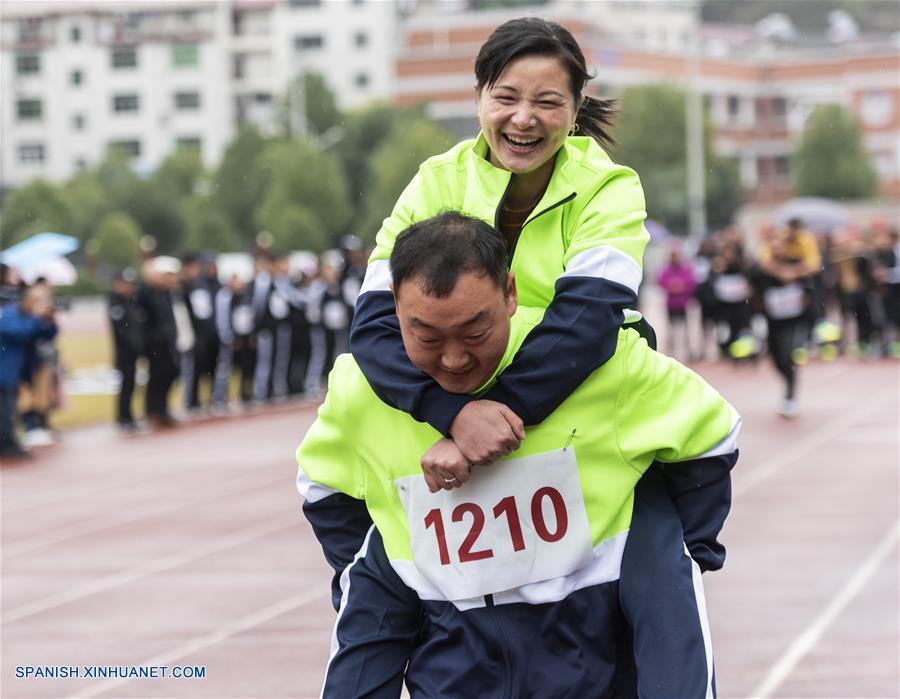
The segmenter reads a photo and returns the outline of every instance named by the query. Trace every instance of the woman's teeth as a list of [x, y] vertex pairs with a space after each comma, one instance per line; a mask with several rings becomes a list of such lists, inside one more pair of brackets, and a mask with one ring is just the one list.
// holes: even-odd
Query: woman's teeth
[[504, 137], [511, 145], [519, 147], [530, 147], [536, 145], [541, 139], [539, 138], [530, 140], [517, 139], [504, 134]]

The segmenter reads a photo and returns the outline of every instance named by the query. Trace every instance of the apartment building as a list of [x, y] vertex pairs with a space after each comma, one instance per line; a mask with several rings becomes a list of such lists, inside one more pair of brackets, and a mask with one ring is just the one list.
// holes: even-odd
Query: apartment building
[[[575, 34], [596, 77], [588, 91], [610, 97], [628, 86], [647, 84], [693, 85], [703, 93], [710, 112], [717, 152], [739, 160], [742, 182], [755, 201], [778, 201], [790, 196], [790, 161], [810, 112], [817, 104], [838, 103], [848, 107], [862, 123], [864, 143], [878, 172], [882, 196], [900, 198], [900, 50], [888, 38], [866, 37], [850, 43], [809, 46], [780, 45], [754, 38], [752, 28], [743, 28], [740, 43], [718, 27], [698, 27], [689, 3], [660, 4], [640, 23], [640, 3], [584, 3], [575, 1], [536, 8], [536, 14], [561, 22]], [[407, 22], [397, 58], [396, 102], [403, 104], [428, 103], [431, 114], [462, 135], [474, 133], [473, 63], [476, 50], [498, 24], [524, 13], [520, 10], [462, 14], [450, 16], [420, 15]]]
[[[59, 182], [102, 160], [111, 145], [129, 154], [137, 171], [151, 171], [176, 148], [196, 148], [208, 166], [216, 165], [239, 125], [250, 121], [271, 132], [277, 129], [288, 87], [302, 71], [321, 71], [344, 109], [392, 96], [396, 12], [392, 3], [373, 0], [118, 0], [113, 2], [5, 2], [0, 20], [0, 188], [15, 187], [39, 176]], [[295, 91], [293, 122], [302, 119], [302, 93]]]

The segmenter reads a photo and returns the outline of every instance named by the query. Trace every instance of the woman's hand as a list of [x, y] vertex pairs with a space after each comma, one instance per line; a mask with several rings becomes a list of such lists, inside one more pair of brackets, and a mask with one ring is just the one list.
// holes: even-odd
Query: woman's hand
[[459, 487], [470, 479], [471, 464], [451, 439], [443, 438], [426, 451], [420, 460], [426, 483], [430, 491], [434, 493], [442, 489], [449, 490]]
[[525, 436], [524, 423], [513, 411], [504, 404], [488, 400], [479, 400], [468, 403], [457, 415], [450, 427], [450, 433], [454, 443], [470, 463], [478, 465], [486, 465], [518, 449]]

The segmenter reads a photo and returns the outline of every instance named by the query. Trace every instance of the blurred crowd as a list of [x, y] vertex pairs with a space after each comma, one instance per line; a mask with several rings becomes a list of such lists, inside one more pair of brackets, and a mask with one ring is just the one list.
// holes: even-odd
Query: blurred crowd
[[318, 398], [336, 356], [348, 349], [349, 326], [364, 274], [365, 260], [360, 242], [353, 236], [344, 237], [340, 249], [331, 250], [300, 268], [292, 268], [290, 255], [259, 248], [253, 255], [253, 274], [248, 278], [236, 273], [221, 277], [214, 255], [186, 254], [181, 260], [165, 256], [150, 257], [143, 263], [139, 283], [133, 270], [125, 270], [114, 279], [108, 307], [115, 348], [115, 365], [122, 378], [116, 413], [117, 426], [127, 431], [141, 427], [131, 410], [139, 358], [146, 357], [147, 377], [143, 416], [151, 428], [173, 427], [178, 423], [169, 404], [173, 385], [179, 382], [184, 414], [226, 414], [237, 405], [247, 408], [305, 397]]
[[[806, 229], [801, 219], [793, 219], [783, 226], [766, 225], [759, 232], [756, 255], [749, 254], [742, 231], [733, 225], [705, 239], [693, 255], [687, 255], [680, 243], [672, 246], [667, 260], [655, 279], [665, 294], [667, 311], [667, 353], [690, 361], [705, 358], [710, 350], [732, 361], [752, 359], [767, 352], [786, 383], [782, 413], [790, 417], [795, 413], [794, 392], [796, 366], [815, 354], [830, 360], [841, 354], [868, 357], [900, 357], [900, 244], [897, 229], [880, 220], [865, 229], [855, 226], [817, 236]], [[687, 310], [693, 305], [700, 309], [700, 338], [688, 332]]]

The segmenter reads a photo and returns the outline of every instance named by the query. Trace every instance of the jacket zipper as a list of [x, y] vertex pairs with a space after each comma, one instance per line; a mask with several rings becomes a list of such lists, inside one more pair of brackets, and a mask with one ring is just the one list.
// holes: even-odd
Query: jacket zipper
[[[528, 219], [523, 225], [518, 234], [516, 235], [509, 253], [509, 264], [511, 268], [515, 252], [524, 227], [541, 216], [562, 205], [570, 201], [576, 196], [577, 192], [572, 192], [571, 194]], [[498, 207], [497, 217], [499, 220], [499, 209]]]

